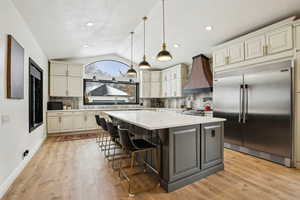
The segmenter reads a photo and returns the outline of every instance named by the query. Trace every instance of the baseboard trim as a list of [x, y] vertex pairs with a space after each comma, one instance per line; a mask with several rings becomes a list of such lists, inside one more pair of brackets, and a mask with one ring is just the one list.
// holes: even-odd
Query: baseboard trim
[[41, 139], [41, 141], [36, 144], [31, 150], [30, 148], [30, 153], [27, 157], [27, 158], [22, 161], [17, 168], [14, 169], [14, 170], [6, 179], [0, 186], [0, 199], [3, 197], [13, 183], [23, 170], [24, 169], [35, 154], [40, 148], [44, 142], [46, 138], [46, 135], [45, 137]]

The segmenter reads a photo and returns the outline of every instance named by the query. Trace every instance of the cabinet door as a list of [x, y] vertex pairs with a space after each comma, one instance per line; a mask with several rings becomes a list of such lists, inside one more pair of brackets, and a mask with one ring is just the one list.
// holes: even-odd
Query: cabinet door
[[228, 51], [227, 48], [226, 48], [219, 50], [215, 52], [214, 51], [213, 58], [214, 66], [217, 66], [215, 67], [226, 65], [227, 63], [226, 59], [228, 55]]
[[211, 124], [207, 124], [203, 125], [202, 130], [202, 144], [203, 148], [202, 155], [202, 161], [203, 169], [211, 167], [223, 162], [223, 128], [221, 123], [213, 123]]
[[82, 77], [73, 77], [69, 76], [68, 79], [68, 96], [73, 97], [79, 97], [83, 96], [83, 81]]
[[83, 67], [82, 65], [70, 64], [68, 66], [68, 76], [81, 77], [83, 77]]
[[299, 49], [300, 49], [300, 25], [296, 26], [296, 48]]
[[295, 88], [296, 92], [299, 92], [300, 94], [300, 55], [299, 53], [296, 57], [295, 70]]
[[182, 95], [182, 80], [180, 79], [176, 79], [176, 95], [177, 97], [181, 97]]
[[151, 75], [150, 71], [146, 70], [142, 70], [141, 72], [140, 70], [140, 82], [150, 82], [150, 79]]
[[65, 115], [61, 116], [61, 130], [62, 132], [67, 131], [73, 131], [73, 118], [72, 114], [68, 115]]
[[150, 82], [143, 82], [141, 85], [141, 97], [144, 98], [149, 98], [150, 96]]
[[50, 76], [50, 96], [62, 97], [66, 97], [67, 95], [68, 85], [68, 81], [66, 76]]
[[86, 116], [85, 120], [86, 118], [86, 130], [92, 130], [97, 128], [97, 122], [96, 124], [95, 114], [93, 113], [86, 113], [85, 118]]
[[244, 61], [244, 43], [242, 42], [240, 43], [239, 43], [229, 46], [228, 51], [229, 62], [230, 64], [239, 62]]
[[55, 116], [51, 117], [48, 117], [47, 120], [47, 125], [48, 133], [56, 133], [60, 132], [61, 129], [60, 118], [59, 116]]
[[162, 81], [167, 81], [168, 79], [168, 71], [167, 70], [163, 70], [162, 73]]
[[171, 80], [171, 97], [177, 97], [178, 93], [177, 95], [177, 79], [173, 79], [175, 80]]
[[[297, 162], [300, 167], [300, 123], [295, 123], [295, 155], [296, 162]], [[295, 122], [299, 122], [300, 118], [300, 93], [296, 93], [295, 98]]]
[[264, 56], [264, 48], [266, 44], [265, 34], [260, 36], [256, 36], [258, 37], [251, 38], [245, 41], [245, 59], [251, 59], [260, 57]]
[[166, 83], [166, 87], [167, 85], [166, 90], [167, 97], [172, 97], [172, 87], [173, 89], [172, 85], [172, 81], [168, 80]]
[[162, 81], [162, 85], [161, 88], [162, 86], [161, 96], [163, 97], [167, 97], [167, 81]]
[[151, 79], [150, 77], [151, 81], [152, 82], [160, 82], [161, 80], [161, 72], [159, 71], [151, 71]]
[[67, 76], [68, 65], [67, 64], [57, 63], [51, 63], [50, 66], [50, 75], [65, 76]]
[[272, 54], [288, 50], [293, 48], [293, 41], [292, 26], [287, 26], [289, 27], [284, 27], [274, 31], [270, 32], [266, 34], [267, 49], [267, 53], [269, 54]]
[[161, 86], [160, 82], [151, 82], [151, 97], [154, 98], [158, 98], [162, 95], [160, 95], [161, 91]]
[[86, 124], [85, 118], [85, 114], [82, 112], [77, 112], [73, 114], [73, 130], [76, 131], [85, 130]]

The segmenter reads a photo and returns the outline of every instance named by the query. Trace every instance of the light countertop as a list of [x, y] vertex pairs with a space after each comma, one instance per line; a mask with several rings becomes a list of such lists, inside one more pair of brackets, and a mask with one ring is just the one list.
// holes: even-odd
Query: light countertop
[[222, 118], [205, 117], [193, 116], [189, 115], [185, 115], [173, 112], [159, 112], [143, 110], [138, 111], [107, 111], [103, 113], [128, 123], [150, 130], [154, 130], [170, 128], [186, 126], [199, 124], [203, 124], [217, 122], [223, 122], [227, 120]]

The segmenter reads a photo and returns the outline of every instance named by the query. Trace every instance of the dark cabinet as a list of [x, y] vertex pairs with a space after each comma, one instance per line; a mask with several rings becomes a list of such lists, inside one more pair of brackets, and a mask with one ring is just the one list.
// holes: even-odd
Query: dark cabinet
[[223, 127], [221, 123], [211, 123], [213, 124], [208, 124], [202, 125], [202, 165], [203, 169], [205, 169], [216, 165], [222, 162], [223, 162], [223, 136], [222, 131], [223, 133]]

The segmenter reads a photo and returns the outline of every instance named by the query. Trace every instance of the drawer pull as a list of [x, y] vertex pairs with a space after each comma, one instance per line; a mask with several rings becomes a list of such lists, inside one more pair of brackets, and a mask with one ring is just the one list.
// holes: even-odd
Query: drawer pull
[[203, 128], [206, 130], [214, 129], [221, 128], [221, 126], [219, 125], [215, 125], [217, 126], [208, 126]]

